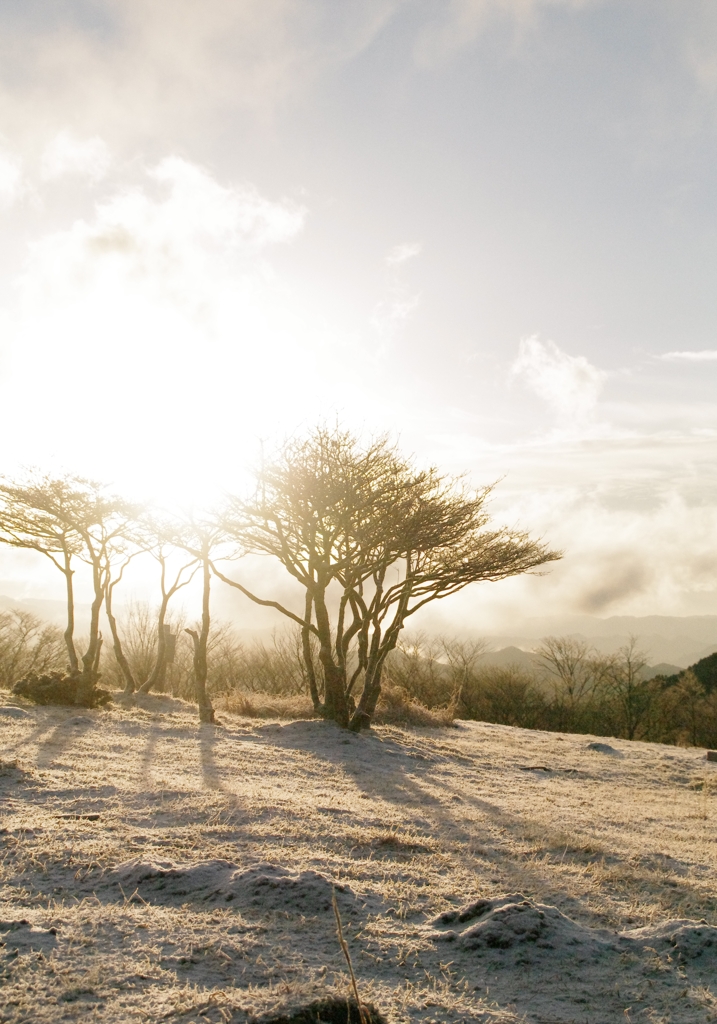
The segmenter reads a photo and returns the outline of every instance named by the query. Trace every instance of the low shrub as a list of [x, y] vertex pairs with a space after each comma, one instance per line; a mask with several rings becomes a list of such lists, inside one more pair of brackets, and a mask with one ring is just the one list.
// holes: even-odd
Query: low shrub
[[66, 674], [56, 671], [48, 674], [39, 675], [32, 673], [15, 683], [12, 689], [14, 695], [23, 697], [39, 705], [55, 704], [93, 708], [105, 705], [112, 699], [109, 691], [95, 687], [83, 695], [78, 693], [80, 682], [79, 673]]
[[292, 695], [286, 696], [236, 690], [233, 690], [214, 695], [213, 700], [216, 709], [249, 718], [269, 719], [280, 718], [292, 720], [303, 720], [317, 717], [310, 699], [307, 695]]
[[381, 724], [412, 727], [442, 727], [451, 725], [456, 717], [456, 704], [452, 702], [443, 707], [429, 708], [411, 696], [405, 688], [387, 683], [382, 686], [382, 690], [373, 720], [377, 724]]

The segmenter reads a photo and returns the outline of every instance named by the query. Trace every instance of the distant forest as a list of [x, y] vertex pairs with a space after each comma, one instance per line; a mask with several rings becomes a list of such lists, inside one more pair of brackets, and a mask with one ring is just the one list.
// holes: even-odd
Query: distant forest
[[[584, 642], [568, 637], [546, 638], [536, 651], [536, 667], [482, 665], [483, 644], [405, 635], [388, 658], [375, 722], [411, 726], [445, 726], [458, 719], [478, 720], [526, 728], [717, 748], [717, 654], [711, 654], [680, 674], [644, 679], [646, 661], [632, 642], [613, 655], [599, 655]], [[243, 642], [229, 624], [215, 622], [209, 636], [207, 690], [215, 707], [253, 717], [311, 718], [315, 716], [299, 629], [275, 633], [270, 641]], [[9, 690], [18, 681], [64, 672], [66, 655], [62, 630], [24, 611], [0, 612], [0, 686]], [[136, 679], [150, 679], [158, 658], [157, 609], [138, 603], [129, 608], [121, 624], [130, 669]], [[152, 692], [194, 701], [193, 646], [181, 614], [168, 616], [168, 634], [177, 639]], [[105, 650], [99, 667], [102, 686], [121, 695], [125, 678], [112, 649]], [[321, 694], [324, 686], [319, 663], [316, 682]]]

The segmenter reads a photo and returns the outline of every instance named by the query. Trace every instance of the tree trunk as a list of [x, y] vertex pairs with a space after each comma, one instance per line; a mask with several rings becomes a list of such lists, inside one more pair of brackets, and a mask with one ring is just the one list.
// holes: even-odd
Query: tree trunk
[[196, 630], [188, 629], [184, 630], [192, 637], [194, 648], [193, 664], [195, 680], [195, 690], [199, 711], [199, 718], [201, 723], [214, 723], [214, 710], [206, 690], [207, 676], [208, 672], [207, 663], [207, 648], [210, 625], [210, 611], [209, 606], [211, 577], [208, 552], [204, 551], [202, 560], [203, 566], [203, 590], [201, 630], [199, 635]]
[[125, 683], [123, 697], [130, 697], [135, 691], [137, 687], [132, 671], [124, 653], [117, 627], [116, 619], [112, 609], [112, 584], [107, 585], [105, 595], [105, 611], [108, 620], [113, 641], [113, 651]]
[[318, 593], [313, 596], [320, 647], [320, 659], [324, 674], [325, 689], [324, 714], [326, 718], [334, 721], [343, 728], [349, 727], [349, 710], [346, 689], [345, 673], [334, 661], [332, 651], [330, 621], [322, 593]]
[[314, 709], [317, 713], [323, 710], [319, 696], [316, 680], [316, 676], [311, 648], [309, 624], [311, 620], [313, 601], [312, 593], [307, 589], [305, 607], [305, 623], [301, 630], [302, 649], [303, 657], [306, 670], [310, 693]]
[[94, 598], [91, 606], [90, 629], [89, 643], [86, 651], [82, 658], [82, 669], [79, 675], [75, 700], [76, 704], [86, 706], [90, 705], [92, 695], [99, 677], [99, 659], [101, 651], [102, 639], [99, 629], [99, 618], [104, 596], [104, 589], [101, 577], [101, 567], [93, 563], [93, 574]]
[[154, 686], [158, 686], [159, 691], [163, 693], [166, 668], [166, 633], [164, 625], [170, 594], [163, 594], [158, 616], [157, 657], [151, 673], [147, 679], [139, 688], [138, 693], [144, 694], [149, 693]]
[[64, 635], [64, 639], [68, 655], [70, 672], [74, 673], [79, 671], [79, 663], [74, 643], [74, 604], [73, 581], [74, 570], [71, 567], [71, 556], [66, 549], [64, 552], [64, 559], [65, 567], [63, 571], [66, 579], [67, 607], [67, 625]]
[[381, 658], [380, 662], [367, 672], [361, 698], [348, 726], [351, 731], [356, 732], [370, 728], [372, 720], [381, 691], [381, 683], [384, 658]]
[[348, 726], [351, 731], [358, 732], [364, 729], [369, 729], [381, 692], [381, 684], [383, 667], [388, 654], [395, 649], [402, 625], [394, 622], [387, 631], [382, 644], [379, 626], [375, 626], [367, 665], [363, 691], [358, 705]]

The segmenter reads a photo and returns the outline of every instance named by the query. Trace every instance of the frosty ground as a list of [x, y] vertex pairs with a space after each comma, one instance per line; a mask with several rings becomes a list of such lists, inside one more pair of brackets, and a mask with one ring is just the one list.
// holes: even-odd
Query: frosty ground
[[362, 996], [377, 1005], [390, 1021], [580, 1022], [703, 1022], [717, 1019], [717, 766], [700, 750], [529, 731], [473, 722], [430, 731], [381, 727], [356, 737], [320, 721], [260, 723], [220, 712], [221, 724], [198, 726], [194, 707], [168, 697], [144, 697], [136, 707], [91, 711], [25, 705], [0, 697], [1, 898], [0, 905], [0, 1022], [218, 1022], [270, 1017], [319, 996], [348, 993], [348, 979], [336, 934], [330, 894], [335, 887]]

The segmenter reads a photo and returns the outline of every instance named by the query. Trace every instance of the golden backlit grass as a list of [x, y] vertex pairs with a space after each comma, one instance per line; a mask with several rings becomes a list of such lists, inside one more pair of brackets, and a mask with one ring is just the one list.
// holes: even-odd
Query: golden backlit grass
[[[213, 700], [217, 708], [242, 717], [264, 719], [308, 720], [317, 717], [308, 695], [281, 696], [267, 693], [233, 690], [217, 695]], [[449, 726], [455, 720], [456, 708], [453, 704], [443, 708], [428, 708], [410, 696], [404, 687], [385, 685], [374, 717], [375, 725], [393, 725], [423, 728]]]

